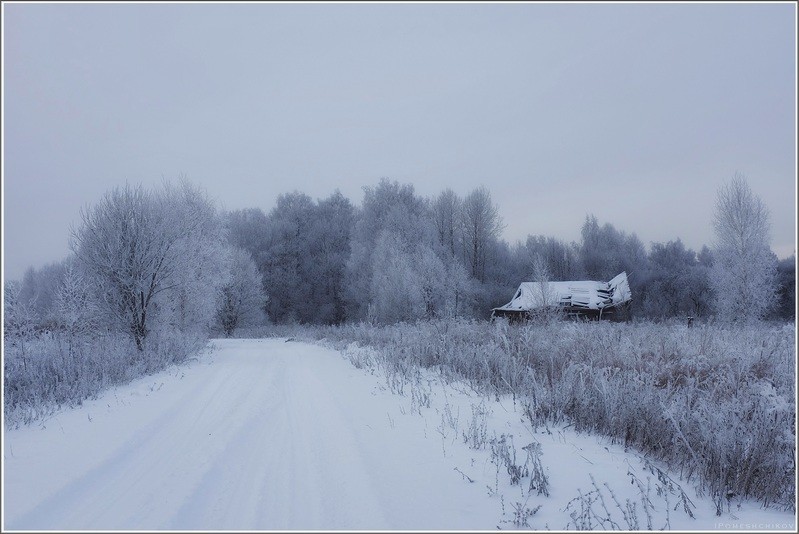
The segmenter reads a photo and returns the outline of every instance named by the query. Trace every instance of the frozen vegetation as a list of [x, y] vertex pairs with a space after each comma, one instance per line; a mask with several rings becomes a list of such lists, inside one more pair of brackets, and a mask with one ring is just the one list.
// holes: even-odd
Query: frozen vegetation
[[620, 323], [579, 323], [555, 321], [548, 324], [518, 326], [469, 321], [435, 321], [376, 328], [365, 324], [315, 330], [317, 336], [375, 347], [392, 382], [412, 384], [420, 369], [434, 369], [446, 380], [464, 380], [480, 395], [511, 395], [533, 428], [554, 424], [571, 424], [575, 430], [607, 436], [611, 441], [663, 461], [714, 501], [719, 514], [739, 498], [754, 498], [766, 506], [795, 511], [795, 330], [793, 326], [734, 328], [707, 324], [692, 329], [681, 325]]

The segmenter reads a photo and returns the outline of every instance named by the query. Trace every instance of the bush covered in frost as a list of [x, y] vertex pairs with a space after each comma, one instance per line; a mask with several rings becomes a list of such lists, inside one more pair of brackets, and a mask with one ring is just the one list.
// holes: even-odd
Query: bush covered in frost
[[691, 328], [676, 324], [569, 322], [515, 325], [453, 320], [379, 327], [363, 324], [317, 329], [312, 333], [319, 338], [357, 343], [377, 349], [389, 370], [410, 365], [436, 369], [447, 379], [468, 381], [473, 388], [487, 395], [510, 394], [519, 402], [533, 425], [564, 421], [572, 423], [577, 430], [596, 432], [665, 462], [714, 498], [719, 511], [737, 497], [753, 497], [765, 504], [795, 510], [795, 332], [793, 326], [734, 327], [706, 324]]
[[46, 417], [62, 407], [80, 406], [84, 400], [93, 398], [109, 387], [123, 384], [140, 376], [156, 372], [174, 363], [179, 363], [201, 350], [207, 339], [196, 334], [173, 332], [154, 333], [145, 351], [139, 351], [129, 337], [116, 334], [88, 334], [76, 336], [60, 330], [36, 333], [25, 338], [6, 337], [4, 347], [4, 414], [7, 427], [14, 428]]

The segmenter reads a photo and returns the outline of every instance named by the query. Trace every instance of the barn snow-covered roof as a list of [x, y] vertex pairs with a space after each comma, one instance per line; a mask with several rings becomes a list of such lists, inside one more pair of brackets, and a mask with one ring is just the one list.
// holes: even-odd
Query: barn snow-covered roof
[[550, 305], [557, 305], [574, 308], [598, 310], [620, 305], [631, 300], [631, 293], [626, 272], [622, 272], [608, 282], [588, 281], [564, 281], [548, 282], [544, 292], [540, 283], [536, 282], [522, 282], [513, 298], [508, 304], [494, 309], [494, 311], [527, 311]]

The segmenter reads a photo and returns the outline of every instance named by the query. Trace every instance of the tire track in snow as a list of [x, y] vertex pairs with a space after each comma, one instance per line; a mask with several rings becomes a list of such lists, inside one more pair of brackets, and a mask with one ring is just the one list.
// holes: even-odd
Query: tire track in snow
[[[10, 529], [145, 530], [172, 529], [261, 530], [304, 529], [386, 530], [390, 528], [481, 524], [469, 520], [470, 510], [493, 508], [480, 489], [465, 486], [441, 457], [440, 444], [425, 438], [421, 419], [409, 418], [407, 434], [387, 430], [386, 411], [397, 399], [384, 399], [375, 406], [374, 379], [355, 370], [337, 352], [317, 346], [271, 340], [221, 340], [210, 364], [186, 367], [184, 380], [166, 373], [146, 379], [164, 380], [165, 387], [151, 395], [137, 396], [143, 384], [117, 390], [131, 400], [88, 424], [84, 408], [65, 413], [61, 419], [68, 430], [29, 428], [5, 433], [15, 450], [24, 450], [27, 441], [35, 453], [6, 458], [5, 490], [19, 495], [5, 504], [5, 527]], [[46, 483], [48, 473], [59, 471], [58, 483]], [[96, 457], [81, 453], [85, 440]], [[128, 418], [135, 427], [131, 432], [120, 423]], [[104, 408], [112, 393], [97, 404]]]
[[274, 436], [283, 435], [285, 406], [281, 406], [280, 399], [273, 393], [285, 379], [285, 359], [269, 356], [275, 360], [269, 368], [270, 372], [267, 382], [259, 381], [262, 377], [253, 373], [251, 377], [249, 402], [256, 408], [236, 430], [228, 435], [226, 447], [217, 454], [211, 467], [203, 474], [171, 521], [171, 528], [223, 529], [230, 524], [257, 524], [260, 512], [260, 498], [252, 498], [259, 496], [261, 484], [272, 477], [267, 464], [261, 461], [274, 445]]
[[157, 528], [166, 519], [161, 512], [170, 510], [163, 501], [179, 503], [190, 491], [193, 482], [216, 463], [226, 442], [214, 439], [204, 439], [215, 434], [223, 436], [234, 435], [237, 427], [245, 423], [236, 414], [246, 406], [246, 399], [259, 375], [251, 371], [259, 366], [227, 365], [223, 356], [215, 373], [209, 373], [209, 382], [202, 382], [183, 393], [152, 421], [139, 430], [110, 456], [87, 473], [81, 475], [13, 523], [20, 529], [66, 528], [117, 529], [137, 525], [141, 528]]
[[364, 461], [364, 454], [354, 439], [347, 417], [330, 393], [328, 384], [318, 376], [319, 371], [310, 366], [310, 360], [303, 360], [291, 368], [291, 379], [283, 384], [287, 405], [297, 407], [289, 413], [289, 425], [293, 446], [292, 453], [295, 472], [303, 472], [303, 477], [293, 483], [294, 494], [293, 515], [289, 524], [304, 530], [333, 529], [388, 529], [382, 510], [381, 503], [376, 500], [372, 475]]

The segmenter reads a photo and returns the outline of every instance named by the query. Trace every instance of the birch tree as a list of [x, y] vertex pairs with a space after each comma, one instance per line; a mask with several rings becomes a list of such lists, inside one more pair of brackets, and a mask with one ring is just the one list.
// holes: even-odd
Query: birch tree
[[461, 212], [462, 200], [450, 189], [446, 189], [436, 197], [432, 203], [432, 212], [439, 242], [448, 257], [452, 258], [456, 255], [459, 239], [461, 235]]
[[716, 238], [713, 256], [714, 260], [711, 279], [716, 298], [716, 312], [721, 319], [733, 321], [751, 321], [763, 318], [774, 304], [776, 293], [776, 257], [770, 249], [770, 226], [768, 210], [760, 198], [752, 192], [744, 175], [738, 171], [729, 183], [723, 186], [718, 192], [713, 223]]
[[486, 281], [486, 265], [489, 251], [493, 243], [498, 240], [504, 226], [497, 207], [492, 203], [490, 192], [485, 187], [481, 187], [468, 194], [463, 201], [461, 212], [464, 236], [463, 243], [464, 262], [468, 267], [472, 276], [482, 283]]

